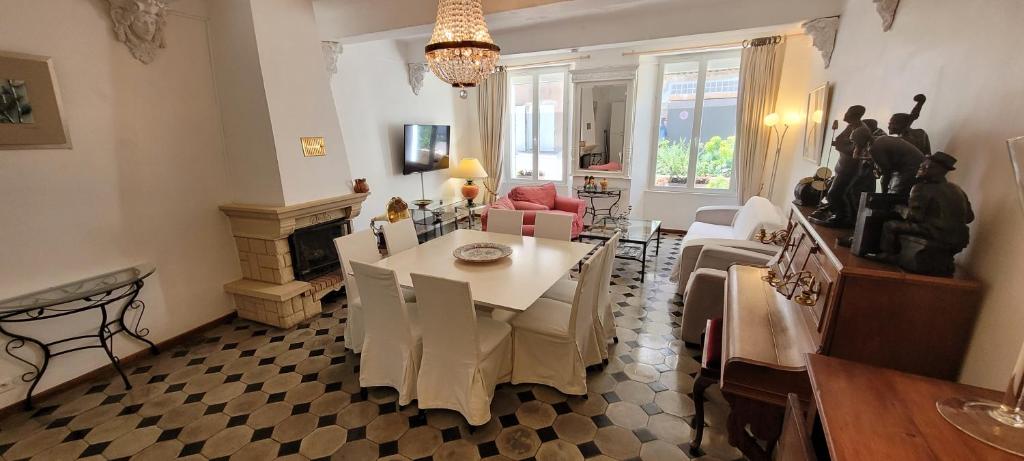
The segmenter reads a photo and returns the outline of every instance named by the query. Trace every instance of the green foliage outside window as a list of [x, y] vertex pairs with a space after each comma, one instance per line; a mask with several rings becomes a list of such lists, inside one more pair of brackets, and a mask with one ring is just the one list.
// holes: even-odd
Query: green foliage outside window
[[[701, 146], [701, 151], [698, 155], [696, 167], [695, 182], [697, 187], [716, 189], [729, 189], [734, 165], [735, 136], [724, 138], [717, 136], [713, 136]], [[688, 140], [673, 141], [666, 139], [659, 140], [656, 162], [656, 186], [674, 185], [678, 186], [686, 184], [689, 164], [690, 144]]]

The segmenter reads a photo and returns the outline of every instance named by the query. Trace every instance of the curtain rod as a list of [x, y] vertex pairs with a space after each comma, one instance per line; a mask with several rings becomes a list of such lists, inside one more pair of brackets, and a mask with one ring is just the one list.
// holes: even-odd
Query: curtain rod
[[[654, 55], [686, 52], [719, 51], [736, 49], [741, 48], [747, 43], [757, 39], [750, 40], [746, 40], [715, 45], [661, 49], [645, 51], [631, 51], [623, 52], [621, 56], [648, 55]], [[790, 35], [781, 35], [784, 38], [792, 36]]]
[[552, 64], [566, 63], [583, 60], [590, 59], [591, 56], [589, 54], [576, 57], [553, 60], [547, 61], [513, 65], [507, 65], [503, 66], [507, 69], [525, 68], [541, 66]]

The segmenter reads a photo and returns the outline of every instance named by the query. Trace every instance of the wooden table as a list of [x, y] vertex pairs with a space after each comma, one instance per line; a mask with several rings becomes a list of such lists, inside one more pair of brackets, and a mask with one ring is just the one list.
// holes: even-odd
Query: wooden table
[[936, 409], [936, 401], [949, 397], [980, 397], [998, 401], [1002, 394], [981, 388], [909, 374], [815, 354], [808, 354], [808, 366], [819, 417], [823, 426], [832, 461], [875, 460], [956, 460], [1021, 461], [1022, 458], [989, 446], [962, 432], [943, 418]]
[[[460, 229], [379, 261], [376, 265], [394, 270], [402, 287], [412, 287], [410, 273], [419, 273], [469, 282], [475, 302], [488, 307], [518, 312], [524, 311], [593, 249], [595, 245], [589, 244]], [[511, 257], [492, 263], [468, 263], [457, 260], [452, 253], [458, 246], [479, 242], [491, 242], [509, 245], [512, 249]]]

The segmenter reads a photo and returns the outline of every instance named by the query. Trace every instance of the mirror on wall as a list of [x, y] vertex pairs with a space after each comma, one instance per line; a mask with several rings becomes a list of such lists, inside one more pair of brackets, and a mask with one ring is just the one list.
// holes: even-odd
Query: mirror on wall
[[612, 69], [592, 69], [573, 71], [573, 80], [575, 84], [573, 162], [575, 172], [580, 175], [627, 177], [631, 147], [635, 76], [636, 68], [616, 68]]

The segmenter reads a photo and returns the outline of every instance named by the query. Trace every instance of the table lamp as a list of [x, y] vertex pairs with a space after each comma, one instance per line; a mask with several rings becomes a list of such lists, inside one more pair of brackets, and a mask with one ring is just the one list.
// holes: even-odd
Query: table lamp
[[462, 186], [461, 191], [464, 198], [466, 198], [468, 207], [474, 207], [473, 200], [479, 195], [479, 186], [473, 184], [473, 179], [487, 178], [488, 174], [484, 169], [479, 160], [475, 158], [466, 158], [461, 160], [457, 166], [451, 172], [451, 177], [455, 178], [466, 179], [466, 183]]

